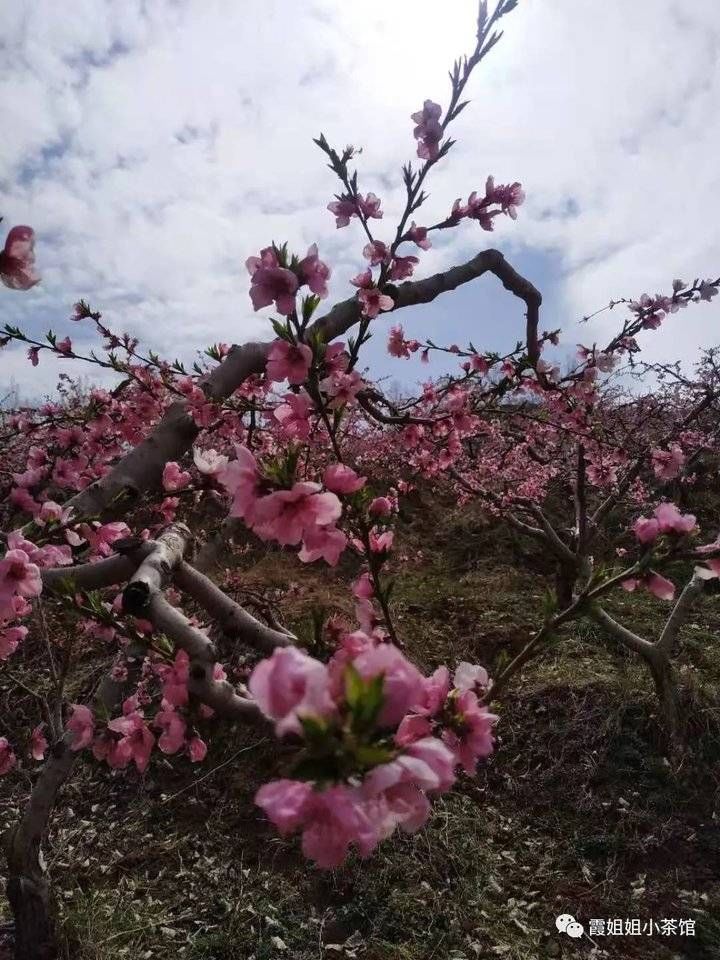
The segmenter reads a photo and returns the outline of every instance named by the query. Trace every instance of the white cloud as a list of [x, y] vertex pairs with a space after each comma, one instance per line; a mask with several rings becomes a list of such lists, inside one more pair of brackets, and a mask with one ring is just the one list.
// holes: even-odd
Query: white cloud
[[[367, 0], [360, 5], [328, 0], [294, 6], [283, 0], [256, 5], [200, 0], [115, 3], [91, 0], [74, 3], [72, 16], [52, 0], [27, 0], [0, 8], [0, 88], [5, 134], [0, 143], [0, 188], [4, 220], [34, 225], [44, 283], [32, 293], [3, 296], [4, 316], [31, 328], [59, 327], [80, 295], [102, 310], [110, 325], [131, 331], [164, 353], [192, 358], [193, 350], [211, 340], [241, 340], [267, 333], [268, 319], [251, 311], [244, 260], [273, 239], [301, 251], [314, 240], [335, 268], [334, 298], [347, 296], [346, 280], [361, 264], [362, 237], [354, 227], [336, 232], [325, 205], [338, 188], [311, 138], [322, 130], [340, 147], [349, 141], [364, 148], [359, 164], [363, 188], [383, 196], [388, 231], [402, 203], [398, 167], [415, 153], [409, 114], [427, 97], [447, 102], [447, 67], [473, 40], [474, 0], [457, 0], [440, 8], [430, 0]], [[720, 130], [715, 115], [720, 96], [720, 47], [715, 0], [695, 0], [691, 7], [671, 1], [522, 0], [504, 23], [506, 36], [471, 82], [472, 103], [456, 123], [457, 148], [430, 183], [427, 220], [434, 220], [493, 173], [502, 181], [522, 179], [529, 197], [517, 224], [505, 223], [492, 238], [465, 224], [422, 260], [427, 272], [488, 244], [554, 251], [563, 266], [561, 317], [545, 317], [546, 327], [567, 324], [614, 297], [666, 289], [673, 277], [720, 274]], [[648, 337], [652, 356], [692, 358], [701, 344], [715, 342], [720, 309], [714, 305], [676, 315], [684, 333]], [[3, 381], [23, 359], [3, 353]], [[609, 322], [607, 315], [583, 335], [601, 337]], [[50, 387], [51, 364], [40, 364], [43, 387]], [[441, 335], [423, 318], [423, 333]]]

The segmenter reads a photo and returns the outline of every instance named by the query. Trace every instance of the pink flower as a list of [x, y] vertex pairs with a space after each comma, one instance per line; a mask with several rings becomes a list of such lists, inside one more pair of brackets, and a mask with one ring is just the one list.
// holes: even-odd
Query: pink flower
[[415, 256], [394, 256], [389, 274], [390, 280], [403, 280], [413, 275], [415, 265], [419, 262], [419, 258]]
[[122, 738], [116, 745], [113, 756], [113, 765], [123, 769], [129, 762], [134, 762], [139, 772], [143, 773], [147, 768], [152, 750], [155, 743], [155, 738], [147, 726], [142, 713], [136, 709], [107, 723], [108, 729], [121, 734]]
[[327, 489], [334, 493], [341, 495], [353, 494], [365, 486], [367, 477], [359, 477], [352, 468], [340, 463], [328, 466], [324, 473], [324, 484]]
[[510, 185], [495, 185], [493, 176], [488, 176], [486, 183], [486, 196], [489, 202], [500, 204], [503, 213], [505, 213], [513, 219], [517, 219], [517, 208], [525, 201], [525, 196], [520, 183], [516, 182]]
[[94, 718], [92, 712], [87, 706], [78, 704], [72, 704], [72, 713], [66, 724], [66, 729], [70, 731], [73, 735], [73, 742], [71, 745], [71, 750], [78, 751], [89, 745], [93, 739], [94, 727]]
[[696, 567], [694, 572], [699, 577], [704, 580], [712, 579], [720, 577], [720, 559], [711, 559], [706, 561], [706, 567]]
[[381, 241], [374, 240], [367, 244], [363, 249], [363, 254], [370, 262], [370, 266], [375, 266], [387, 262], [389, 258], [389, 251], [387, 245]]
[[163, 703], [172, 707], [182, 706], [188, 703], [189, 656], [185, 650], [177, 650], [172, 666], [164, 665], [157, 668], [162, 682]]
[[446, 792], [453, 784], [455, 780], [454, 768], [455, 762], [453, 754], [441, 740], [435, 737], [426, 737], [410, 744], [405, 751], [405, 757], [411, 757], [424, 763], [431, 773], [432, 781], [428, 778], [421, 785], [423, 789], [431, 791]]
[[165, 491], [174, 492], [182, 489], [188, 485], [191, 480], [191, 476], [189, 472], [182, 471], [178, 463], [173, 461], [169, 461], [165, 465], [162, 476], [162, 484]]
[[302, 825], [313, 790], [311, 783], [284, 779], [269, 782], [261, 787], [255, 795], [255, 802], [277, 828], [281, 835], [286, 835], [292, 833]]
[[369, 318], [373, 318], [377, 316], [379, 312], [392, 310], [394, 306], [394, 302], [390, 296], [381, 293], [379, 289], [375, 287], [360, 289], [357, 295], [361, 305], [361, 311], [362, 315]]
[[72, 514], [72, 509], [63, 509], [60, 505], [53, 501], [48, 500], [43, 503], [38, 514], [35, 518], [35, 522], [41, 526], [48, 522], [63, 523], [67, 523]]
[[37, 761], [41, 761], [44, 757], [48, 747], [48, 743], [43, 731], [43, 724], [41, 723], [32, 730], [30, 741], [30, 747], [29, 751], [32, 758]]
[[65, 355], [70, 355], [72, 351], [72, 345], [70, 337], [65, 337], [64, 339], [56, 343], [55, 347], [57, 352], [61, 353]]
[[439, 153], [439, 143], [442, 137], [443, 130], [439, 121], [442, 113], [441, 106], [429, 100], [425, 100], [422, 110], [412, 114], [411, 119], [418, 125], [413, 129], [414, 136], [419, 142], [417, 150], [418, 157], [427, 160], [436, 159]]
[[352, 198], [342, 197], [327, 204], [327, 209], [336, 216], [336, 228], [340, 228], [348, 225], [351, 218], [358, 215], [358, 206]]
[[0, 737], [0, 776], [7, 774], [11, 770], [13, 769], [16, 763], [16, 757], [6, 737]]
[[306, 283], [313, 293], [322, 298], [327, 297], [328, 293], [327, 282], [331, 273], [330, 268], [319, 259], [317, 244], [312, 244], [308, 249], [306, 256], [298, 265], [298, 272], [301, 279], [300, 283]]
[[374, 218], [379, 219], [383, 218], [383, 213], [380, 209], [381, 201], [373, 192], [367, 194], [365, 198], [360, 194], [358, 194], [357, 202], [359, 209], [366, 219]]
[[371, 502], [368, 508], [369, 515], [375, 517], [386, 516], [392, 513], [393, 509], [393, 505], [389, 498], [385, 497], [376, 497]]
[[220, 454], [213, 448], [202, 450], [194, 447], [193, 454], [193, 460], [196, 468], [201, 474], [212, 477], [216, 476], [227, 466], [229, 459], [227, 456]]
[[408, 358], [410, 355], [410, 350], [408, 344], [404, 336], [404, 331], [402, 325], [396, 325], [390, 329], [387, 348], [390, 355], [400, 358]]
[[0, 280], [8, 288], [25, 291], [30, 289], [40, 281], [40, 277], [34, 269], [35, 258], [34, 253], [34, 230], [28, 226], [15, 226], [8, 233], [3, 251], [0, 252]]
[[482, 229], [488, 231], [492, 231], [494, 227], [493, 218], [499, 214], [498, 210], [490, 211], [489, 206], [490, 202], [486, 196], [480, 197], [474, 190], [469, 196], [467, 204], [462, 210], [462, 215], [467, 216], [478, 221]]
[[14, 596], [29, 598], [40, 595], [42, 588], [42, 583], [39, 568], [29, 560], [28, 554], [22, 550], [10, 549], [0, 561], [0, 616], [6, 616], [5, 611], [11, 610], [11, 603]]
[[290, 270], [280, 266], [273, 248], [266, 248], [261, 251], [261, 256], [248, 258], [246, 266], [251, 276], [251, 284], [250, 295], [255, 311], [270, 305], [274, 300], [278, 312], [288, 316], [295, 308], [296, 293], [299, 285], [296, 275]]
[[401, 721], [394, 735], [394, 741], [398, 747], [405, 747], [414, 742], [430, 735], [432, 731], [432, 725], [427, 716], [419, 714], [408, 714]]
[[329, 492], [321, 493], [319, 484], [309, 482], [296, 482], [291, 490], [278, 490], [258, 500], [253, 511], [251, 528], [263, 539], [273, 539], [284, 545], [298, 544], [306, 532], [316, 527], [325, 527], [333, 525], [340, 517], [342, 510], [341, 503], [335, 494]]
[[382, 727], [394, 727], [414, 707], [422, 703], [425, 692], [425, 679], [418, 669], [406, 659], [400, 650], [392, 644], [382, 644], [363, 652], [354, 660], [353, 665], [363, 679], [368, 680], [382, 674], [384, 678], [383, 693], [384, 702], [377, 723]]
[[489, 372], [491, 365], [486, 357], [478, 354], [474, 354], [471, 358], [471, 366], [474, 371], [479, 373], [483, 376]]
[[157, 506], [155, 508], [162, 517], [165, 523], [171, 523], [174, 521], [177, 509], [180, 503], [179, 497], [167, 497]]
[[347, 546], [347, 537], [342, 531], [333, 526], [327, 527], [317, 527], [305, 532], [303, 536], [302, 548], [298, 555], [301, 562], [310, 563], [322, 558], [331, 566], [336, 566], [339, 561], [340, 556]]
[[206, 757], [208, 748], [205, 742], [199, 736], [193, 736], [188, 743], [188, 751], [191, 762], [195, 763], [203, 761]]
[[657, 449], [652, 451], [651, 455], [653, 470], [658, 478], [664, 480], [670, 480], [678, 476], [685, 461], [685, 456], [679, 445], [674, 444], [666, 451]]
[[102, 524], [95, 520], [91, 524], [82, 524], [79, 529], [80, 534], [87, 540], [92, 553], [101, 556], [109, 556], [112, 552], [112, 544], [117, 540], [130, 536], [130, 528], [123, 522], [113, 522]]
[[372, 286], [372, 270], [368, 267], [367, 269], [354, 277], [350, 282], [357, 287], [362, 288], [368, 288]]
[[652, 571], [644, 579], [644, 584], [647, 590], [659, 599], [672, 600], [675, 594], [675, 588], [671, 581]]
[[30, 347], [27, 353], [27, 356], [33, 366], [36, 367], [39, 362], [39, 347]]
[[349, 359], [344, 341], [336, 341], [326, 346], [323, 357], [323, 365], [328, 374], [343, 372], [347, 370]]
[[4, 660], [14, 653], [19, 645], [25, 638], [28, 632], [27, 628], [23, 626], [19, 626], [3, 627], [0, 623], [0, 661]]
[[428, 230], [424, 227], [420, 227], [416, 226], [414, 221], [412, 221], [411, 226], [406, 235], [407, 239], [415, 243], [420, 248], [426, 250], [430, 249], [432, 245], [431, 243], [427, 238]]
[[233, 498], [231, 515], [243, 518], [249, 523], [255, 505], [260, 495], [260, 477], [257, 463], [251, 451], [242, 446], [236, 446], [236, 459], [230, 462], [218, 472], [217, 477], [219, 482]]
[[633, 525], [632, 529], [636, 537], [640, 543], [652, 543], [657, 537], [660, 531], [659, 524], [656, 519], [644, 518], [638, 518]]
[[449, 694], [450, 684], [449, 672], [446, 666], [441, 666], [428, 678], [425, 681], [425, 689], [421, 712], [424, 716], [435, 716], [443, 707]]
[[370, 599], [374, 594], [374, 589], [370, 575], [366, 572], [361, 575], [352, 585], [352, 592], [355, 597], [359, 599]]
[[312, 350], [307, 344], [291, 344], [284, 340], [278, 338], [273, 344], [269, 352], [266, 370], [268, 379], [275, 382], [281, 382], [287, 379], [290, 384], [298, 385], [303, 383], [307, 378], [312, 360]]
[[475, 691], [488, 689], [490, 682], [487, 671], [482, 666], [463, 661], [458, 663], [454, 676], [454, 685], [456, 689], [462, 693], [471, 690]]
[[321, 390], [332, 398], [329, 406], [333, 409], [355, 402], [356, 396], [365, 384], [360, 374], [356, 371], [345, 373], [341, 371], [335, 371], [321, 381], [320, 386]]
[[304, 440], [308, 438], [310, 431], [309, 415], [313, 408], [313, 403], [305, 391], [296, 394], [290, 393], [285, 395], [284, 402], [273, 410], [273, 417], [281, 426], [283, 436], [290, 439]]
[[682, 515], [674, 504], [668, 503], [662, 503], [654, 511], [659, 527], [661, 533], [669, 533], [679, 535], [684, 535], [689, 533], [696, 527], [696, 517], [690, 514]]
[[329, 689], [329, 676], [325, 665], [293, 647], [277, 648], [270, 657], [260, 662], [252, 672], [248, 685], [251, 694], [264, 714], [275, 722], [278, 736], [291, 732], [299, 733], [302, 728], [300, 720], [303, 716], [329, 717], [336, 711]]
[[173, 754], [182, 748], [185, 738], [186, 724], [184, 718], [173, 709], [165, 708], [157, 713], [154, 720], [155, 726], [163, 731], [158, 740], [158, 745], [161, 751], [166, 754]]
[[331, 869], [340, 866], [347, 855], [350, 844], [357, 841], [362, 854], [366, 854], [376, 841], [373, 836], [363, 843], [363, 834], [371, 834], [370, 828], [359, 804], [355, 792], [345, 786], [341, 785], [312, 793], [305, 807], [302, 846], [304, 855], [315, 862], [320, 868]]
[[379, 219], [383, 217], [383, 213], [380, 209], [381, 200], [372, 193], [368, 193], [365, 199], [359, 193], [357, 200], [347, 196], [342, 196], [327, 205], [327, 209], [336, 216], [336, 227], [340, 228], [348, 225], [351, 218], [362, 214], [366, 219], [373, 218]]
[[498, 718], [489, 712], [486, 707], [480, 705], [474, 692], [469, 690], [460, 694], [456, 701], [455, 708], [458, 722], [454, 729], [448, 728], [443, 732], [442, 739], [455, 755], [456, 760], [468, 774], [475, 774], [478, 759], [486, 757], [493, 751], [492, 727]]
[[356, 842], [365, 855], [377, 841], [367, 817], [364, 813], [356, 791], [342, 785], [319, 791], [313, 789], [310, 784], [289, 780], [279, 780], [264, 785], [256, 794], [255, 801], [277, 827], [281, 834], [287, 834], [299, 829], [303, 829], [302, 844], [303, 853], [321, 868], [328, 869], [339, 866], [347, 855], [351, 843]]
[[391, 550], [394, 540], [394, 535], [392, 531], [385, 531], [379, 534], [375, 530], [371, 530], [369, 536], [370, 549], [372, 553], [379, 554], [386, 554]]

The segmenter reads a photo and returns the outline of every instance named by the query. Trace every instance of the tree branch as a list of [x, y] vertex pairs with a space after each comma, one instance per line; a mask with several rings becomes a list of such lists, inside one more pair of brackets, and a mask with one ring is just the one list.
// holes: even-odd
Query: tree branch
[[297, 638], [290, 633], [284, 633], [274, 629], [259, 621], [229, 597], [213, 582], [186, 562], [181, 561], [175, 570], [174, 581], [179, 588], [188, 594], [205, 609], [225, 635], [230, 638], [238, 638], [249, 645], [266, 653], [271, 653], [276, 647], [287, 646]]
[[654, 647], [652, 643], [631, 631], [612, 618], [607, 612], [597, 605], [591, 613], [592, 618], [616, 639], [629, 648], [638, 653], [647, 660], [651, 660]]
[[[112, 503], [134, 503], [141, 493], [159, 487], [165, 463], [179, 459], [191, 446], [200, 429], [189, 415], [184, 401], [175, 401], [148, 437], [122, 458], [107, 475], [71, 498], [65, 505], [73, 507], [78, 515], [94, 516], [110, 510]], [[395, 304], [393, 312], [406, 307], [431, 302], [439, 296], [489, 272], [495, 275], [506, 288], [526, 304], [526, 341], [529, 361], [534, 365], [539, 357], [538, 329], [541, 294], [530, 282], [514, 270], [499, 251], [491, 249], [482, 252], [466, 263], [418, 281], [409, 281], [391, 288]], [[250, 375], [263, 373], [272, 341], [234, 345], [226, 357], [208, 376], [203, 385], [208, 398], [218, 402], [228, 398]], [[315, 335], [328, 342], [345, 333], [361, 320], [359, 300], [352, 297], [335, 306], [309, 327], [306, 336], [308, 343]]]
[[686, 585], [676, 603], [668, 619], [658, 640], [654, 645], [656, 649], [666, 660], [670, 657], [674, 643], [681, 627], [685, 622], [690, 612], [692, 606], [703, 590], [705, 581], [694, 573], [690, 580]]

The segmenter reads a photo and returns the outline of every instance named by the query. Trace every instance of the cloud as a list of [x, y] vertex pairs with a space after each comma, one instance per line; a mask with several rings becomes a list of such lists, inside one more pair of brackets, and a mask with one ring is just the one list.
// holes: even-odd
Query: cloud
[[[34, 332], [63, 328], [75, 300], [82, 296], [101, 310], [111, 327], [126, 329], [163, 354], [188, 358], [207, 342], [242, 340], [268, 334], [267, 316], [251, 311], [244, 260], [274, 239], [302, 253], [314, 240], [334, 268], [332, 298], [348, 296], [347, 279], [361, 267], [363, 239], [355, 225], [336, 232], [326, 205], [338, 188], [311, 138], [322, 130], [338, 147], [350, 142], [364, 149], [359, 161], [362, 188], [381, 194], [386, 213], [378, 232], [389, 231], [403, 203], [399, 166], [415, 154], [410, 115], [428, 97], [447, 103], [447, 66], [473, 42], [474, 0], [458, 0], [440, 10], [431, 0], [367, 0], [361, 5], [322, 0], [290, 7], [280, 0], [255, 6], [212, 0], [157, 0], [153, 3], [77, 0], [71, 17], [52, 0], [4, 5], [0, 12], [0, 93], [7, 134], [0, 143], [0, 193], [5, 223], [31, 223], [36, 227], [43, 284], [28, 294], [3, 296], [4, 317]], [[499, 181], [523, 180], [529, 199], [517, 223], [504, 222], [492, 237], [470, 224], [445, 234], [421, 263], [423, 272], [441, 268], [491, 244], [534, 264], [554, 265], [532, 276], [555, 308], [543, 325], [565, 327], [574, 344], [577, 318], [614, 298], [667, 289], [673, 277], [717, 276], [720, 245], [720, 128], [714, 118], [720, 95], [720, 45], [715, 0], [695, 0], [691, 8], [669, 0], [598, 4], [593, 0], [523, 0], [505, 22], [504, 39], [471, 80], [471, 103], [456, 123], [457, 146], [432, 179], [426, 220], [434, 221], [493, 172]], [[667, 323], [683, 324], [682, 335], [648, 335], [648, 351], [654, 358], [692, 360], [700, 346], [716, 342], [720, 308], [713, 304], [677, 315]], [[403, 322], [412, 335], [442, 338], [445, 308], [423, 310], [421, 328], [409, 311]], [[3, 352], [1, 379], [16, 371], [30, 389], [30, 371], [22, 372], [20, 352]], [[512, 301], [489, 319], [490, 340], [518, 308]], [[582, 333], [585, 339], [607, 335], [615, 318], [606, 314]], [[40, 363], [37, 382], [49, 390], [56, 367]], [[74, 324], [68, 332], [82, 345], [84, 333]]]

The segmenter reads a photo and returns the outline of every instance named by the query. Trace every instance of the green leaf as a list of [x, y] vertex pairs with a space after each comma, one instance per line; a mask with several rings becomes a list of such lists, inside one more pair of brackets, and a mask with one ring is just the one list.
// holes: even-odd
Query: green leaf
[[292, 336], [286, 323], [283, 323], [271, 317], [270, 322], [277, 336], [282, 339], [292, 343]]
[[306, 740], [311, 741], [324, 740], [328, 729], [328, 724], [323, 718], [309, 715], [299, 718]]
[[395, 757], [395, 752], [389, 748], [376, 745], [360, 745], [355, 752], [355, 757], [358, 764], [362, 767], [367, 769], [382, 764], [390, 762]]
[[360, 703], [365, 690], [365, 683], [356, 669], [351, 663], [346, 667], [344, 676], [345, 686], [345, 694], [348, 705], [353, 711]]

